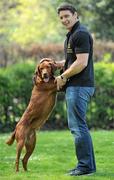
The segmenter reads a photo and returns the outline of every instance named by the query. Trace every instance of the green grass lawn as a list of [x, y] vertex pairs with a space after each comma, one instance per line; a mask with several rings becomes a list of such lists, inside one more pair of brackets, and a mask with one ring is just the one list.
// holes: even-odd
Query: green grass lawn
[[15, 161], [16, 149], [16, 145], [15, 143], [10, 147], [5, 144], [5, 142], [8, 136], [7, 134], [0, 134], [0, 180], [72, 180], [76, 179], [83, 180], [114, 180], [114, 132], [110, 131], [99, 131], [91, 132], [91, 134], [93, 139], [96, 159], [97, 168], [97, 172], [94, 174], [90, 176], [72, 177], [66, 175], [67, 170], [72, 169], [75, 165], [75, 156], [74, 151], [73, 140], [72, 136], [69, 131], [50, 131], [52, 132], [45, 131], [41, 131], [41, 132], [37, 134], [37, 142], [36, 147], [29, 161], [28, 166], [28, 172], [24, 172], [22, 168], [22, 164], [20, 162], [20, 171], [19, 173], [15, 173], [14, 167]]

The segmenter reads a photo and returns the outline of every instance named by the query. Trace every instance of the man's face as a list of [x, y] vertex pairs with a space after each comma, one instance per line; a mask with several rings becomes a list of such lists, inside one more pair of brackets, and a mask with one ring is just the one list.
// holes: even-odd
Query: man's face
[[60, 19], [62, 24], [67, 28], [65, 29], [71, 30], [73, 26], [77, 21], [77, 13], [76, 12], [73, 14], [71, 14], [73, 13], [68, 10], [62, 10], [61, 12], [60, 10], [59, 17]]

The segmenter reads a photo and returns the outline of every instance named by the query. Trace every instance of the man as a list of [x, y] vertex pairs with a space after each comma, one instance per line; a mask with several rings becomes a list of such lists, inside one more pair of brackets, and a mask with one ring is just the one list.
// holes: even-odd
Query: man
[[70, 4], [61, 4], [58, 9], [58, 13], [61, 23], [65, 26], [68, 31], [65, 42], [64, 46], [65, 54], [65, 61], [62, 61], [61, 64], [64, 64], [64, 71], [61, 75], [56, 77], [58, 90], [60, 90], [64, 85], [65, 89], [66, 99], [67, 104], [68, 124], [70, 130], [74, 137], [75, 143], [76, 154], [78, 162], [77, 166], [73, 169], [69, 171], [69, 175], [73, 176], [77, 176], [86, 174], [90, 174], [96, 171], [96, 168], [94, 155], [92, 141], [86, 122], [86, 115], [87, 105], [94, 92], [94, 73], [92, 56], [93, 52], [93, 42], [92, 38], [90, 34], [86, 28], [80, 24], [76, 9]]

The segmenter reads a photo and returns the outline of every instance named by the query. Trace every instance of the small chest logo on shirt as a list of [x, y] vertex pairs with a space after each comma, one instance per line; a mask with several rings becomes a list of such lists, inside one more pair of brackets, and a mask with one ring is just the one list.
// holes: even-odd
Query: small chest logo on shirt
[[67, 53], [73, 53], [72, 49], [71, 48], [70, 43], [68, 43], [67, 49]]

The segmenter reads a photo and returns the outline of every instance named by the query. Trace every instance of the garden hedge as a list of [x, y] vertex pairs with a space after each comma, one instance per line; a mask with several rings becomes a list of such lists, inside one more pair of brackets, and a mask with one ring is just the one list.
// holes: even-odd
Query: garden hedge
[[[1, 69], [0, 72], [0, 132], [5, 132], [12, 131], [14, 128], [17, 122], [20, 118], [26, 107], [29, 101], [31, 95], [31, 91], [33, 86], [32, 80], [33, 72], [34, 74], [35, 64], [33, 63], [29, 62], [27, 63], [23, 63], [14, 65], [5, 69]], [[100, 63], [95, 63], [95, 84], [96, 88], [95, 93], [88, 108], [87, 119], [89, 127], [90, 128], [98, 128], [109, 129], [114, 128], [114, 72], [114, 63], [110, 63], [98, 62]], [[67, 128], [67, 127], [66, 104], [64, 98], [64, 93], [58, 93], [57, 102], [52, 114], [50, 118], [44, 126], [43, 129], [62, 129]]]

